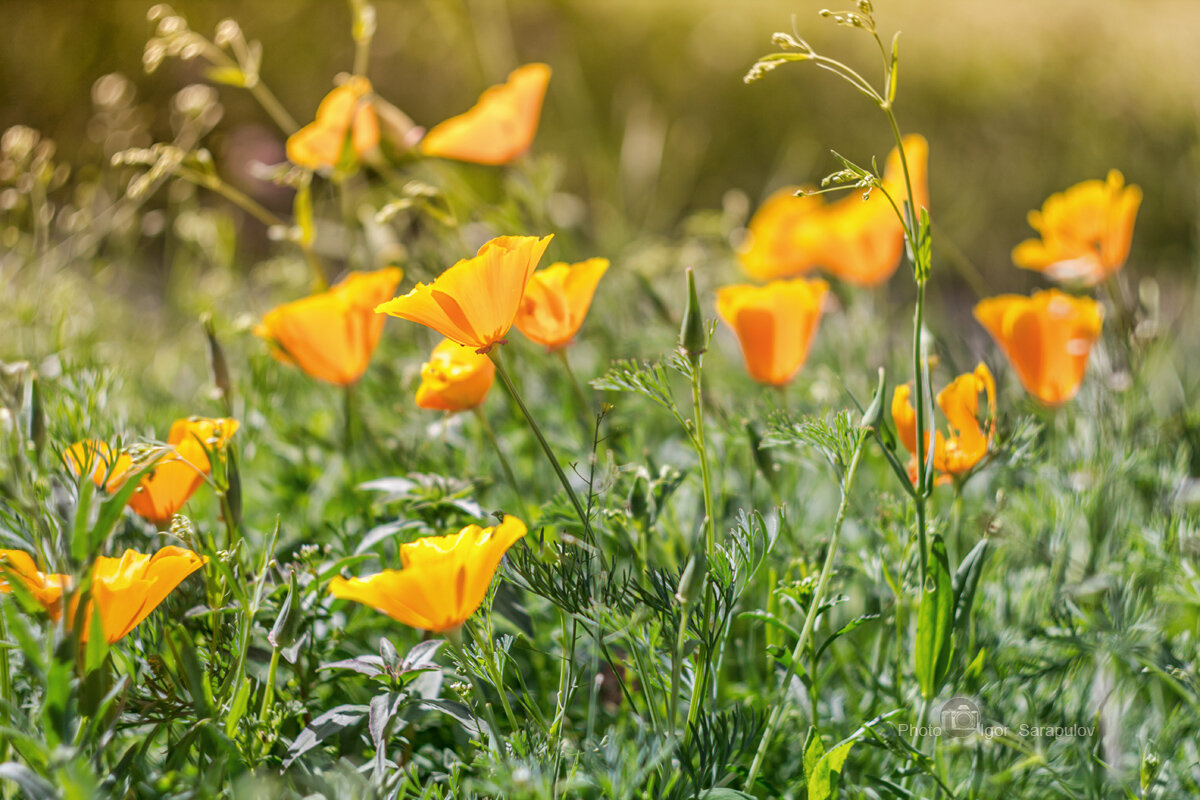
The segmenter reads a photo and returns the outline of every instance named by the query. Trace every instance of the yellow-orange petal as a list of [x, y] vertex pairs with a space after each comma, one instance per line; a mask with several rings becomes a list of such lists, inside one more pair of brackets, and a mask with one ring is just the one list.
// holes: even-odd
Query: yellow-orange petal
[[315, 120], [288, 138], [286, 145], [288, 159], [294, 164], [312, 169], [335, 167], [340, 161], [348, 138], [355, 156], [360, 158], [378, 146], [380, 135], [378, 118], [368, 98], [372, 91], [371, 83], [364, 77], [354, 76], [346, 83], [330, 91], [318, 106]]
[[0, 593], [9, 593], [13, 590], [5, 578], [7, 573], [20, 583], [49, 614], [51, 618], [57, 620], [61, 612], [61, 600], [64, 588], [70, 584], [70, 577], [59, 574], [44, 574], [37, 567], [31, 556], [23, 551], [15, 550], [0, 550], [0, 563], [4, 564], [0, 572]]
[[401, 553], [404, 569], [400, 571], [389, 570], [364, 578], [334, 578], [329, 589], [335, 596], [366, 604], [408, 625], [438, 633], [460, 627], [482, 603], [499, 562], [508, 548], [526, 533], [524, 522], [508, 515], [501, 524], [486, 529], [473, 524], [455, 534], [425, 538], [402, 546]]
[[719, 315], [737, 335], [750, 376], [760, 382], [772, 385], [783, 385], [792, 378], [805, 362], [818, 325], [828, 284], [821, 279], [797, 279], [773, 281], [765, 286], [738, 285], [723, 287], [717, 291], [717, 310]]
[[1098, 303], [1089, 298], [1071, 296], [1055, 289], [1036, 292], [1033, 296], [1006, 295], [985, 299], [975, 306], [974, 315], [1002, 349], [1028, 392], [1050, 407], [1060, 405], [1074, 397], [1082, 381], [1092, 345], [1099, 339], [1102, 323], [1102, 310]]
[[[180, 547], [167, 546], [152, 554], [144, 554], [128, 549], [119, 558], [99, 557], [93, 565], [92, 582], [92, 604], [98, 610], [106, 640], [111, 644], [124, 637], [146, 618], [182, 581], [206, 563], [206, 557]], [[81, 637], [87, 640], [88, 632], [85, 627]]]
[[[972, 373], [961, 374], [938, 394], [937, 402], [949, 422], [950, 434], [945, 443], [944, 470], [950, 474], [960, 475], [975, 466], [986, 454], [994, 434], [994, 381], [986, 365], [981, 362]], [[978, 399], [981, 393], [987, 394], [988, 408], [987, 431], [980, 423], [978, 417]]]
[[509, 75], [506, 83], [487, 89], [472, 108], [435, 126], [427, 133], [419, 147], [424, 155], [489, 165], [502, 165], [512, 161], [527, 151], [536, 133], [542, 106], [551, 71], [547, 64], [533, 63], [518, 68]]
[[270, 342], [275, 355], [285, 362], [296, 365], [312, 377], [342, 386], [356, 383], [366, 371], [381, 335], [385, 319], [374, 313], [375, 307], [393, 296], [403, 276], [402, 269], [393, 267], [370, 272], [352, 272], [331, 289], [280, 306], [267, 313], [254, 333]]
[[775, 192], [759, 208], [749, 222], [744, 243], [739, 250], [738, 256], [744, 270], [750, 276], [758, 280], [770, 280], [795, 276], [809, 272], [823, 263], [825, 235], [823, 230], [825, 205], [820, 196], [803, 193], [806, 188], [790, 186]]
[[428, 362], [423, 364], [421, 370], [421, 381], [416, 394], [416, 404], [421, 408], [451, 412], [468, 410], [481, 404], [489, 392], [494, 381], [495, 367], [489, 356], [477, 353], [474, 349], [444, 338], [434, 349]]
[[1123, 174], [1112, 169], [1105, 180], [1084, 181], [1047, 198], [1040, 211], [1029, 212], [1029, 222], [1041, 238], [1023, 241], [1013, 250], [1012, 259], [1018, 267], [1042, 272], [1054, 280], [1079, 283], [1090, 286], [1099, 283], [1122, 268], [1128, 257], [1136, 215], [1142, 199], [1142, 190], [1134, 185], [1125, 186]]
[[514, 324], [528, 338], [551, 349], [559, 348], [569, 343], [581, 326], [590, 307], [596, 287], [609, 266], [609, 260], [601, 258], [592, 258], [582, 262], [571, 264], [559, 262], [534, 273], [527, 284]]
[[446, 270], [430, 284], [419, 284], [406, 294], [376, 306], [376, 311], [407, 319], [432, 328], [447, 338], [482, 352], [503, 341], [512, 325], [528, 282], [552, 237], [500, 236], [484, 244], [473, 258], [461, 260]]

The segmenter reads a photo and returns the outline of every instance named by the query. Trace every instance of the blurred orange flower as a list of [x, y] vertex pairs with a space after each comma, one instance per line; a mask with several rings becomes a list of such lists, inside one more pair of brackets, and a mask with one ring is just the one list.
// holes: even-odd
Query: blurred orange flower
[[335, 577], [329, 586], [333, 596], [368, 605], [409, 626], [439, 633], [457, 629], [471, 616], [483, 601], [494, 574], [505, 552], [527, 532], [525, 523], [510, 514], [497, 526], [485, 528], [473, 524], [452, 535], [428, 537], [400, 546], [403, 570], [387, 570], [368, 577], [347, 579]]
[[822, 279], [798, 279], [773, 281], [765, 286], [739, 285], [723, 287], [717, 291], [717, 312], [738, 337], [750, 376], [760, 382], [777, 386], [785, 384], [796, 374], [805, 361], [821, 315], [823, 301], [829, 285]]
[[[239, 428], [238, 422], [232, 418], [216, 419], [193, 417], [178, 420], [172, 425], [168, 438], [168, 447], [158, 454], [152, 471], [142, 479], [129, 501], [129, 507], [142, 517], [154, 523], [168, 522], [183, 506], [199, 487], [211, 470], [208, 451], [220, 451]], [[84, 441], [73, 445], [63, 454], [68, 467], [78, 474], [91, 470], [89, 478], [110, 493], [119, 489], [133, 473], [140, 470], [147, 462], [136, 463], [127, 452], [121, 452], [114, 458], [110, 449], [104, 442]]]
[[[761, 281], [805, 273], [819, 267], [842, 280], [859, 286], [872, 286], [887, 281], [898, 267], [904, 250], [904, 231], [892, 205], [881, 191], [872, 191], [864, 201], [862, 190], [851, 190], [847, 196], [827, 205], [818, 195], [795, 194], [804, 187], [788, 187], [773, 194], [759, 209], [749, 223], [747, 240], [738, 255], [747, 274]], [[917, 205], [928, 209], [928, 143], [921, 135], [909, 135], [903, 141]], [[899, 148], [893, 148], [887, 159], [883, 176], [883, 187], [901, 209], [908, 198]]]
[[296, 365], [312, 377], [345, 386], [356, 382], [365, 372], [382, 333], [384, 319], [373, 312], [376, 306], [393, 295], [403, 276], [402, 269], [393, 267], [370, 272], [352, 272], [331, 289], [280, 306], [267, 313], [254, 332], [272, 344], [272, 354], [281, 361]]
[[[945, 477], [949, 475], [960, 476], [976, 465], [985, 455], [995, 435], [995, 384], [993, 376], [985, 364], [980, 362], [973, 372], [959, 375], [937, 395], [936, 401], [948, 420], [948, 437], [940, 431], [934, 431], [933, 468]], [[917, 460], [916, 456], [917, 436], [916, 412], [910, 402], [911, 384], [896, 386], [892, 402], [892, 416], [901, 442], [912, 456], [909, 466], [909, 475], [915, 484], [917, 476]], [[987, 413], [982, 427], [978, 418], [978, 398], [982, 392], [987, 398]], [[926, 444], [930, 433], [926, 430]]]
[[57, 620], [61, 613], [61, 597], [65, 586], [69, 586], [70, 582], [69, 576], [58, 574], [44, 574], [38, 570], [33, 560], [27, 553], [17, 550], [0, 550], [0, 593], [10, 593], [12, 589], [5, 577], [11, 576], [18, 580], [40, 605], [44, 607], [53, 620]]
[[416, 405], [425, 409], [453, 412], [468, 410], [481, 404], [492, 386], [495, 375], [495, 366], [489, 358], [451, 340], [445, 338], [433, 351], [429, 361], [421, 366], [421, 381], [416, 394]]
[[461, 260], [446, 270], [430, 284], [420, 283], [406, 294], [376, 306], [376, 311], [403, 318], [430, 327], [451, 340], [485, 354], [496, 344], [503, 344], [515, 318], [528, 282], [552, 237], [502, 236], [485, 243], [474, 258]]
[[348, 138], [355, 157], [359, 159], [378, 146], [380, 138], [379, 121], [370, 101], [372, 86], [366, 77], [353, 76], [344, 84], [332, 90], [319, 104], [315, 120], [289, 137], [286, 144], [287, 158], [294, 164], [311, 169], [335, 167], [340, 163]]
[[419, 147], [424, 155], [488, 165], [508, 164], [528, 150], [537, 131], [542, 104], [551, 73], [550, 67], [541, 63], [533, 63], [518, 68], [509, 75], [506, 83], [487, 89], [472, 108], [437, 125], [427, 133]]
[[599, 281], [609, 267], [609, 260], [601, 258], [593, 258], [576, 264], [556, 263], [532, 275], [528, 283], [515, 320], [516, 327], [528, 338], [550, 349], [556, 349], [569, 343], [577, 332], [586, 316]]
[[[183, 548], [168, 546], [151, 555], [144, 555], [127, 549], [121, 558], [98, 557], [92, 568], [91, 601], [88, 611], [89, 620], [93, 608], [97, 608], [106, 640], [111, 644], [124, 637], [151, 613], [179, 583], [206, 563], [206, 558]], [[70, 586], [70, 576], [55, 574], [45, 575], [37, 570], [31, 558], [22, 551], [1, 550], [0, 558], [55, 621], [61, 616], [61, 599], [64, 588]], [[11, 586], [0, 580], [0, 592], [11, 592]], [[68, 624], [73, 624], [76, 605], [68, 616]], [[82, 641], [88, 640], [89, 630], [85, 627], [81, 634]]]
[[1073, 398], [1081, 384], [1092, 345], [1100, 338], [1103, 312], [1098, 303], [1089, 298], [1069, 295], [1055, 289], [1038, 292], [1031, 296], [1006, 295], [985, 299], [975, 306], [974, 315], [1004, 351], [1026, 390], [1048, 406], [1057, 406]]
[[1042, 272], [1055, 281], [1075, 281], [1088, 286], [1096, 285], [1122, 268], [1129, 253], [1135, 220], [1142, 198], [1142, 190], [1134, 185], [1125, 186], [1123, 174], [1111, 169], [1105, 181], [1088, 180], [1048, 197], [1040, 211], [1030, 211], [1027, 221], [1042, 237], [1024, 241], [1013, 250], [1012, 259], [1018, 267]]

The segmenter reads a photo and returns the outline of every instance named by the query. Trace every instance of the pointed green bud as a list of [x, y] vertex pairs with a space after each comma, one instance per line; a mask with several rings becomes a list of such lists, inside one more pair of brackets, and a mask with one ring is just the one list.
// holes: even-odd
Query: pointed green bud
[[222, 403], [227, 415], [232, 415], [232, 383], [227, 361], [216, 335], [211, 315], [206, 313], [202, 316], [201, 321], [207, 338], [210, 367], [214, 383], [220, 394]]
[[877, 387], [872, 400], [863, 414], [860, 424], [860, 428], [878, 428], [883, 418], [886, 401], [886, 377], [885, 370], [881, 367], [878, 371], [878, 378]]
[[706, 349], [707, 339], [705, 329], [705, 322], [701, 309], [696, 288], [693, 269], [689, 267], [686, 271], [688, 298], [683, 317], [680, 334], [680, 346], [694, 366], [698, 366], [702, 355]]
[[686, 608], [698, 600], [705, 586], [708, 568], [707, 558], [704, 552], [698, 549], [689, 560], [680, 578], [675, 597], [676, 601]]

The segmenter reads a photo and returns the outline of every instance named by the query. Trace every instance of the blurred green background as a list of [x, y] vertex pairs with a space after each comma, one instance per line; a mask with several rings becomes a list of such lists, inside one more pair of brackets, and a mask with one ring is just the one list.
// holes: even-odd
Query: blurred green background
[[[535, 150], [561, 159], [564, 189], [586, 201], [588, 228], [599, 250], [613, 252], [639, 236], [677, 235], [688, 213], [729, 204], [752, 207], [778, 185], [815, 180], [834, 169], [831, 148], [862, 162], [887, 153], [890, 138], [882, 115], [842, 83], [808, 65], [790, 65], [749, 86], [741, 79], [756, 57], [771, 51], [771, 32], [794, 28], [821, 50], [843, 57], [872, 77], [881, 71], [868, 38], [817, 16], [822, 4], [805, 0], [377, 0], [378, 25], [368, 73], [380, 93], [426, 126], [467, 108], [481, 89], [521, 62], [544, 59], [555, 71]], [[899, 117], [905, 130], [925, 133], [932, 145], [931, 184], [938, 235], [967, 253], [996, 291], [1038, 286], [1038, 278], [1011, 269], [1010, 248], [1030, 234], [1024, 215], [1049, 193], [1117, 167], [1146, 190], [1130, 263], [1132, 275], [1192, 272], [1200, 199], [1197, 142], [1200, 5], [1190, 0], [971, 0], [878, 0], [876, 13], [885, 36], [902, 29]], [[0, 1], [6, 44], [0, 51], [0, 127], [26, 123], [57, 142], [59, 160], [84, 169], [121, 146], [170, 137], [168, 103], [179, 88], [202, 79], [198, 63], [169, 60], [153, 75], [141, 69], [142, 47], [153, 31], [145, 0]], [[195, 30], [210, 35], [219, 20], [233, 16], [264, 47], [263, 78], [298, 121], [308, 121], [336, 74], [353, 66], [349, 5], [339, 2], [183, 2], [173, 4]], [[228, 174], [244, 174], [246, 160], [282, 160], [282, 135], [246, 93], [221, 87], [224, 118], [207, 142]], [[136, 82], [134, 142], [124, 133], [116, 142], [94, 116], [93, 83], [116, 71]]]

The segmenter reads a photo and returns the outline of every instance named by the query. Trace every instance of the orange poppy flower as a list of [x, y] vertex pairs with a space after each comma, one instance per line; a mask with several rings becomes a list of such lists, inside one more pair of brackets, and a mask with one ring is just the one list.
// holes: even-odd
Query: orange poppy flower
[[27, 553], [17, 550], [0, 550], [0, 563], [3, 567], [0, 571], [0, 593], [11, 593], [11, 587], [5, 577], [10, 576], [18, 580], [40, 605], [44, 607], [53, 620], [57, 620], [61, 613], [61, 598], [65, 587], [71, 585], [69, 576], [58, 574], [45, 574], [38, 570], [33, 560]]
[[1055, 281], [1075, 281], [1088, 286], [1096, 285], [1122, 268], [1128, 256], [1135, 220], [1142, 198], [1142, 190], [1134, 185], [1125, 186], [1123, 174], [1111, 169], [1105, 181], [1088, 180], [1048, 197], [1040, 211], [1030, 211], [1027, 221], [1042, 237], [1024, 241], [1013, 250], [1012, 257], [1018, 267], [1042, 272]]
[[419, 148], [424, 155], [488, 165], [500, 165], [509, 163], [527, 151], [537, 131], [540, 113], [551, 72], [550, 66], [540, 63], [533, 63], [518, 68], [509, 75], [506, 83], [487, 89], [471, 109], [437, 125], [427, 133]]
[[474, 258], [461, 260], [446, 270], [430, 284], [419, 283], [408, 293], [377, 306], [375, 311], [403, 318], [430, 327], [451, 340], [485, 353], [497, 344], [503, 344], [519, 308], [527, 284], [552, 237], [502, 236], [485, 243]]
[[[238, 421], [229, 418], [213, 419], [194, 417], [175, 421], [169, 433], [167, 448], [157, 454], [153, 469], [141, 482], [130, 498], [129, 507], [145, 519], [158, 524], [168, 521], [183, 507], [211, 471], [208, 450], [220, 451], [239, 428]], [[91, 469], [90, 478], [111, 493], [120, 488], [132, 473], [140, 469], [146, 462], [136, 463], [127, 452], [121, 452], [114, 459], [109, 447], [102, 442], [86, 441], [73, 444], [64, 454], [67, 465], [79, 475]]]
[[430, 360], [421, 366], [421, 382], [416, 394], [416, 405], [425, 409], [453, 412], [468, 410], [481, 404], [492, 386], [495, 375], [495, 367], [490, 358], [451, 340], [445, 338], [432, 352]]
[[820, 279], [791, 279], [772, 282], [764, 286], [738, 285], [723, 287], [717, 291], [717, 312], [738, 337], [749, 375], [757, 381], [772, 385], [785, 385], [803, 365], [818, 325], [828, 284]]
[[985, 299], [975, 306], [974, 315], [1004, 351], [1026, 390], [1048, 406], [1057, 406], [1073, 398], [1081, 384], [1092, 345], [1099, 339], [1102, 325], [1101, 305], [1089, 298], [1071, 296], [1055, 289], [1036, 292], [1032, 297], [1006, 295]]
[[380, 138], [379, 121], [370, 101], [372, 86], [366, 77], [354, 76], [344, 84], [332, 90], [319, 104], [315, 120], [289, 137], [286, 144], [287, 158], [294, 164], [311, 169], [336, 167], [340, 163], [348, 138], [356, 158], [360, 159], [378, 146]]
[[[936, 401], [948, 420], [948, 437], [940, 431], [934, 431], [933, 468], [945, 477], [962, 475], [976, 465], [986, 454], [995, 436], [995, 384], [992, 374], [985, 364], [980, 362], [973, 372], [959, 375], [937, 395]], [[901, 442], [912, 455], [908, 473], [915, 484], [917, 476], [916, 447], [917, 443], [916, 412], [910, 403], [911, 384], [896, 386], [892, 402], [892, 416]], [[981, 392], [987, 396], [987, 413], [983, 427], [978, 420], [979, 406], [978, 399]], [[931, 431], [926, 431], [926, 444]]]
[[[872, 191], [863, 201], [863, 192], [856, 190], [828, 205], [817, 195], [796, 195], [803, 187], [787, 187], [771, 196], [749, 222], [747, 240], [739, 254], [744, 269], [752, 277], [765, 280], [802, 274], [819, 267], [842, 280], [860, 286], [877, 285], [889, 279], [900, 263], [904, 250], [904, 231], [892, 205], [880, 191]], [[917, 205], [928, 209], [928, 143], [921, 135], [909, 135], [903, 141]], [[893, 148], [885, 164], [883, 186], [899, 207], [903, 207], [907, 194], [899, 148]]]
[[556, 263], [532, 275], [528, 283], [514, 325], [528, 338], [552, 350], [566, 345], [574, 337], [586, 316], [599, 281], [609, 266], [609, 260], [601, 258], [593, 258], [576, 264]]
[[493, 576], [505, 552], [527, 532], [525, 523], [510, 514], [497, 526], [485, 528], [473, 524], [452, 535], [428, 537], [400, 546], [403, 570], [386, 570], [370, 577], [346, 579], [336, 576], [329, 586], [334, 597], [352, 600], [370, 606], [407, 625], [438, 633], [457, 629], [474, 613], [485, 597]]
[[[89, 620], [92, 608], [97, 608], [106, 640], [111, 644], [124, 637], [151, 613], [180, 582], [206, 563], [207, 558], [182, 548], [168, 545], [152, 555], [145, 555], [127, 549], [121, 558], [98, 557], [92, 568], [91, 600], [93, 604], [88, 610]], [[69, 576], [56, 574], [46, 575], [37, 570], [31, 558], [22, 551], [2, 550], [0, 559], [56, 621], [61, 615], [61, 599], [64, 588], [72, 584]], [[0, 592], [11, 592], [11, 586], [0, 580]], [[68, 624], [73, 624], [75, 616], [74, 607], [68, 617]], [[86, 627], [80, 636], [83, 641], [87, 641], [89, 632]]]
[[384, 319], [373, 312], [376, 306], [393, 295], [403, 275], [402, 269], [393, 267], [370, 272], [353, 272], [331, 289], [280, 306], [267, 313], [254, 332], [272, 344], [272, 355], [284, 362], [296, 365], [312, 377], [343, 386], [355, 383], [365, 372], [382, 333]]

